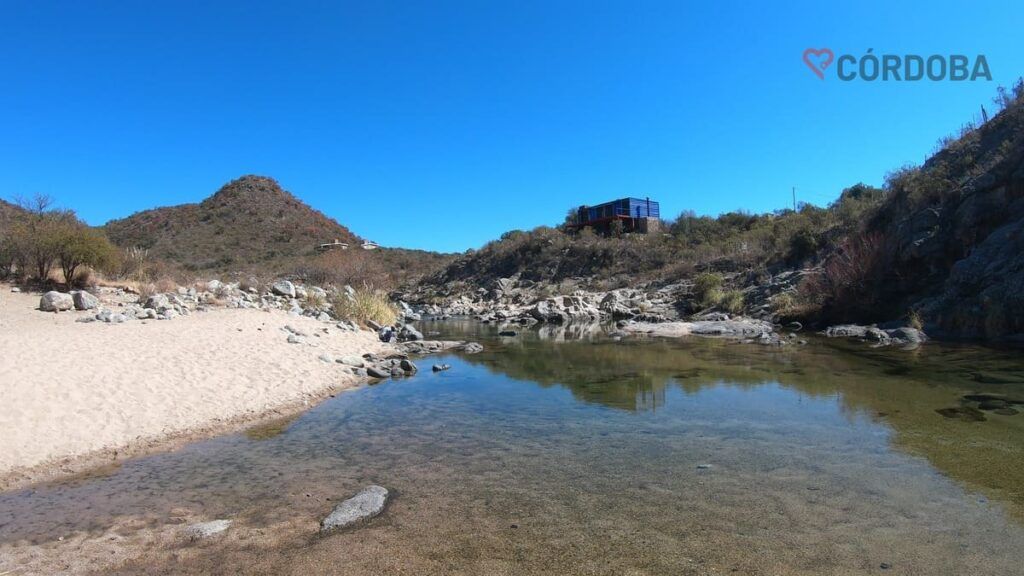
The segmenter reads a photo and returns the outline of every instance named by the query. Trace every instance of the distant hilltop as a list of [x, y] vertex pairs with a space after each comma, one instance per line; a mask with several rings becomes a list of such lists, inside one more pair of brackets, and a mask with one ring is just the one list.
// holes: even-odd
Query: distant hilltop
[[284, 189], [271, 177], [247, 175], [230, 182], [200, 203], [150, 209], [106, 224], [104, 228], [113, 242], [122, 246], [137, 246], [149, 250], [149, 256], [196, 270], [218, 270], [236, 267], [263, 266], [315, 254], [319, 245], [330, 242], [361, 247], [363, 241], [346, 227], [306, 204]]

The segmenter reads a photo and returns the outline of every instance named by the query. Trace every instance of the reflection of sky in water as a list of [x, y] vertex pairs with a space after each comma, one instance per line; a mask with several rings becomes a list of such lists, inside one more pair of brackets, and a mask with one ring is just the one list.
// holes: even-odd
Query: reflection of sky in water
[[[345, 393], [286, 423], [195, 444], [176, 452], [128, 461], [106, 475], [0, 495], [0, 541], [51, 539], [70, 531], [103, 529], [119, 517], [138, 516], [160, 524], [182, 507], [206, 517], [231, 516], [262, 523], [289, 515], [299, 495], [346, 492], [375, 481], [396, 489], [407, 502], [447, 496], [450, 484], [486, 502], [494, 515], [528, 508], [524, 500], [557, 508], [571, 499], [574, 507], [600, 506], [588, 511], [596, 520], [628, 507], [686, 520], [695, 510], [658, 507], [665, 494], [704, 501], [710, 489], [721, 501], [702, 513], [725, 523], [770, 501], [832, 489], [842, 502], [801, 502], [791, 514], [815, 514], [814, 505], [834, 513], [835, 505], [871, 526], [880, 510], [910, 517], [921, 534], [954, 526], [969, 532], [974, 523], [1001, 518], [920, 459], [892, 447], [900, 432], [913, 438], [911, 453], [919, 455], [920, 436], [930, 434], [927, 427], [913, 428], [919, 417], [930, 426], [958, 426], [934, 414], [935, 405], [958, 397], [952, 388], [935, 401], [936, 386], [902, 385], [918, 393], [890, 398], [895, 381], [864, 361], [852, 360], [861, 372], [830, 360], [823, 363], [792, 357], [772, 357], [756, 347], [703, 346], [694, 350], [662, 345], [554, 344], [527, 340], [465, 359], [453, 356], [426, 359], [418, 376]], [[572, 499], [579, 490], [598, 495], [590, 505]], [[431, 373], [430, 362], [452, 363], [451, 371]], [[877, 414], [884, 409], [894, 412], [892, 423]], [[857, 381], [849, 384], [834, 376], [838, 372]], [[710, 463], [711, 471], [696, 468]]]

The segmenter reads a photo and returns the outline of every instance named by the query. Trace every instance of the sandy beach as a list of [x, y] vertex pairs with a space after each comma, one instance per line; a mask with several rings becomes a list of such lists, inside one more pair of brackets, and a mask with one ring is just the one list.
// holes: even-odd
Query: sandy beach
[[[173, 447], [177, 443], [237, 428], [254, 421], [293, 413], [334, 392], [360, 384], [347, 367], [321, 358], [385, 351], [386, 347], [370, 331], [350, 332], [311, 318], [290, 316], [286, 312], [216, 308], [169, 321], [132, 321], [122, 324], [75, 322], [90, 312], [45, 313], [37, 310], [40, 296], [35, 293], [12, 293], [10, 286], [0, 284], [0, 488], [10, 488], [61, 475], [72, 474], [110, 460]], [[289, 344], [285, 324], [308, 334], [303, 344]]]

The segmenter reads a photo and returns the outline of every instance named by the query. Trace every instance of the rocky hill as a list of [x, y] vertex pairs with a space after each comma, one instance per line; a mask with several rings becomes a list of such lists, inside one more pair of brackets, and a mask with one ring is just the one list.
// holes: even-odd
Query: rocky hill
[[276, 269], [300, 259], [313, 256], [317, 245], [336, 240], [358, 246], [361, 240], [342, 225], [309, 206], [285, 190], [272, 178], [248, 175], [228, 183], [214, 194], [200, 203], [150, 209], [106, 224], [103, 228], [114, 243], [124, 247], [138, 246], [149, 250], [149, 256], [195, 271], [221, 271], [241, 269]]
[[479, 250], [461, 257], [405, 294], [411, 300], [434, 305], [439, 311], [505, 316], [538, 302], [561, 302], [550, 296], [563, 295], [596, 301], [622, 299], [621, 288], [642, 292], [628, 297], [639, 304], [631, 314], [668, 318], [717, 311], [746, 314], [777, 321], [798, 320], [818, 326], [839, 323], [921, 324], [936, 337], [1024, 341], [1024, 82], [1011, 89], [1000, 91], [1000, 112], [988, 121], [965, 125], [959, 137], [942, 139], [939, 150], [921, 166], [903, 168], [890, 175], [883, 190], [859, 184], [847, 189], [828, 208], [810, 206], [760, 215], [732, 213], [713, 218], [684, 214], [664, 226], [667, 234], [610, 237], [549, 227], [510, 232]]
[[950, 142], [921, 167], [903, 170], [890, 179], [888, 197], [864, 231], [864, 238], [876, 245], [869, 274], [867, 305], [872, 306], [876, 317], [893, 316], [910, 309], [918, 313], [935, 334], [967, 338], [1024, 340], [1024, 89], [1018, 84], [1014, 100], [994, 118], [978, 127], [970, 127], [959, 139]]

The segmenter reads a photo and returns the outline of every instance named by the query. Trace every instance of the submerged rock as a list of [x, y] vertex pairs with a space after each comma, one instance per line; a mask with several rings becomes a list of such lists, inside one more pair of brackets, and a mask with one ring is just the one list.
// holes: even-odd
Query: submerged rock
[[358, 522], [372, 518], [378, 515], [383, 511], [389, 495], [388, 489], [377, 485], [372, 485], [365, 488], [352, 497], [342, 502], [325, 518], [321, 522], [320, 529], [321, 533], [349, 526]]
[[205, 539], [224, 532], [231, 526], [232, 521], [225, 519], [219, 519], [211, 521], [193, 524], [186, 527], [185, 532], [188, 537], [193, 540]]
[[451, 366], [447, 364], [435, 364], [431, 367], [434, 372], [438, 372], [443, 371], [450, 369]]
[[971, 422], [979, 422], [987, 420], [983, 412], [975, 408], [969, 407], [951, 407], [951, 408], [936, 409], [937, 413], [947, 418], [954, 419], [958, 419]]

